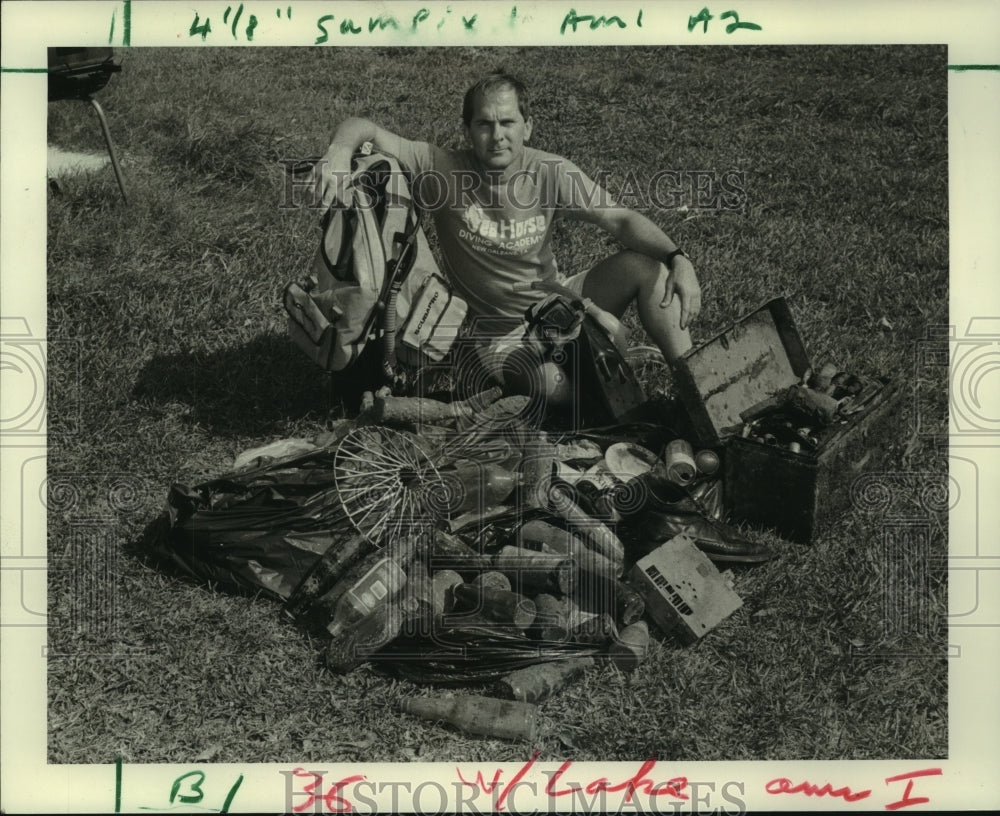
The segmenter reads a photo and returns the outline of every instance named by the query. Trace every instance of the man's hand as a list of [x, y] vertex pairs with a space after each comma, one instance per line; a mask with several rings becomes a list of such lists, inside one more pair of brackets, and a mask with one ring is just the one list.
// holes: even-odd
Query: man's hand
[[311, 186], [313, 196], [312, 200], [318, 204], [321, 200], [324, 209], [329, 207], [336, 202], [344, 204], [349, 203], [344, 200], [345, 190], [350, 174], [351, 151], [344, 148], [334, 143], [312, 169], [308, 181]]
[[[570, 217], [599, 226], [617, 239], [627, 248], [653, 259], [661, 259], [672, 253], [677, 248], [657, 225], [640, 213], [620, 206], [571, 209], [566, 211]], [[669, 268], [660, 263], [661, 277], [656, 281], [657, 287], [665, 275], [664, 292], [660, 307], [665, 309], [671, 304], [675, 295], [680, 298], [680, 311], [679, 328], [685, 331], [701, 310], [701, 291], [693, 266], [685, 255], [675, 255]]]
[[693, 266], [688, 258], [682, 255], [677, 255], [672, 262], [672, 268], [668, 271], [661, 308], [665, 308], [670, 305], [675, 295], [680, 298], [680, 329], [685, 330], [698, 315], [701, 308], [701, 290]]
[[321, 160], [313, 169], [308, 181], [312, 185], [314, 201], [328, 207], [336, 202], [346, 205], [352, 203], [344, 200], [351, 172], [351, 163], [354, 152], [366, 142], [371, 142], [375, 149], [399, 156], [401, 139], [398, 135], [384, 129], [367, 119], [352, 117], [339, 123], [330, 146]]

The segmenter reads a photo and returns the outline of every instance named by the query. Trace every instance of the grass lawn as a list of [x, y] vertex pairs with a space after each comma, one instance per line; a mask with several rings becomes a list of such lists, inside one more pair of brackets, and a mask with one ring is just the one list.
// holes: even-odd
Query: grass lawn
[[[945, 47], [895, 47], [384, 49], [139, 49], [120, 53], [124, 68], [99, 95], [121, 154], [131, 203], [123, 207], [111, 169], [60, 179], [48, 206], [48, 333], [58, 350], [50, 359], [48, 759], [52, 763], [125, 762], [524, 761], [525, 745], [464, 736], [398, 713], [399, 700], [424, 690], [367, 666], [341, 678], [322, 670], [318, 645], [284, 620], [271, 599], [233, 595], [156, 568], [142, 557], [141, 540], [175, 481], [191, 486], [225, 471], [239, 451], [284, 437], [317, 435], [330, 420], [321, 376], [287, 339], [280, 299], [283, 284], [305, 271], [318, 239], [317, 213], [288, 207], [281, 160], [318, 156], [341, 117], [362, 114], [411, 138], [458, 146], [461, 95], [474, 76], [501, 65], [527, 79], [533, 91], [534, 145], [567, 156], [618, 193], [662, 170], [743, 174], [736, 209], [700, 207], [689, 187], [671, 207], [645, 209], [692, 257], [703, 287], [705, 308], [693, 334], [702, 341], [773, 296], [786, 295], [812, 361], [835, 360], [844, 370], [898, 377], [904, 394], [893, 441], [893, 512], [931, 525], [930, 557], [885, 549], [885, 515], [856, 507], [811, 547], [769, 539], [781, 556], [766, 565], [734, 570], [743, 608], [692, 648], [655, 637], [649, 659], [630, 675], [603, 666], [542, 706], [541, 760], [736, 760], [924, 758], [947, 756], [946, 511], [918, 500], [948, 469], [931, 435], [945, 433], [945, 373], [914, 368], [916, 344], [948, 318], [947, 75]], [[49, 142], [62, 148], [104, 150], [93, 115], [76, 102], [49, 106]], [[614, 249], [598, 231], [571, 223], [556, 230], [556, 253], [565, 272], [582, 270]], [[887, 609], [888, 586], [904, 606]]]

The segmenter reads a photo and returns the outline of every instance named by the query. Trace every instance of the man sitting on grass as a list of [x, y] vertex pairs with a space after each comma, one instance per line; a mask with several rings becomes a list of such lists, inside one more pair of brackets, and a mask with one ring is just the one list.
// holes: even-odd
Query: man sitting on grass
[[[546, 294], [527, 285], [537, 282], [559, 282], [619, 318], [634, 301], [641, 324], [670, 363], [692, 347], [688, 327], [701, 309], [700, 289], [692, 263], [664, 232], [644, 215], [613, 203], [606, 192], [569, 160], [526, 146], [533, 130], [528, 95], [521, 82], [504, 72], [488, 75], [466, 91], [462, 118], [470, 148], [451, 152], [425, 142], [409, 141], [363, 118], [349, 118], [338, 127], [328, 150], [315, 169], [312, 181], [325, 206], [342, 199], [342, 187], [349, 175], [351, 156], [365, 142], [398, 158], [414, 175], [413, 194], [418, 204], [432, 213], [446, 272], [455, 291], [467, 302], [471, 315], [523, 317], [526, 309]], [[598, 225], [626, 247], [585, 272], [564, 279], [559, 276], [551, 245], [552, 224], [557, 214]]]

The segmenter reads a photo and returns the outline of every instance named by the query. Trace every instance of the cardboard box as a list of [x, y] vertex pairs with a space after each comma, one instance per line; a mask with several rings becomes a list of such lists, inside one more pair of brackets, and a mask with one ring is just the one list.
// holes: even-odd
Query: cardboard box
[[799, 382], [811, 365], [785, 299], [777, 297], [682, 357], [677, 366], [677, 388], [697, 439], [691, 441], [708, 446], [724, 446], [725, 504], [730, 521], [744, 521], [769, 527], [790, 540], [809, 543], [851, 507], [851, 484], [862, 471], [882, 468], [899, 437], [897, 412], [900, 392], [897, 382], [868, 380], [864, 409], [822, 431], [817, 449], [798, 452], [741, 437], [741, 412]]
[[687, 535], [677, 535], [635, 563], [629, 575], [630, 583], [645, 600], [646, 612], [663, 631], [674, 635], [685, 644], [693, 643], [743, 605], [741, 599], [729, 586], [707, 556], [699, 550]]

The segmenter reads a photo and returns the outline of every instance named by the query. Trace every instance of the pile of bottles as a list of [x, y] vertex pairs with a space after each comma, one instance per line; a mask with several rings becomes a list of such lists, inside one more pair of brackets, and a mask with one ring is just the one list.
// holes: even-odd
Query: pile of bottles
[[785, 449], [794, 453], [813, 454], [821, 449], [825, 439], [835, 427], [863, 410], [881, 386], [839, 369], [836, 364], [826, 363], [817, 372], [807, 371], [800, 382], [764, 400], [741, 413], [742, 421], [741, 436], [755, 442]]
[[[285, 614], [325, 642], [324, 660], [329, 671], [346, 674], [368, 661], [389, 663], [396, 659], [390, 647], [404, 639], [412, 650], [398, 667], [406, 677], [419, 679], [428, 671], [412, 645], [424, 644], [428, 653], [437, 651], [443, 634], [470, 631], [504, 645], [523, 645], [508, 667], [501, 658], [491, 668], [497, 697], [487, 698], [430, 695], [409, 700], [403, 707], [413, 715], [451, 723], [471, 733], [530, 740], [534, 734], [536, 706], [600, 662], [611, 662], [627, 672], [644, 660], [649, 642], [642, 599], [622, 578], [622, 563], [590, 549], [584, 540], [557, 526], [538, 519], [511, 528], [509, 542], [490, 554], [474, 548], [460, 538], [440, 529], [419, 531], [379, 549], [361, 535], [349, 534], [315, 563], [286, 602]], [[527, 666], [519, 657], [531, 653]]]
[[[652, 497], [690, 498], [700, 482], [717, 478], [720, 462], [715, 450], [696, 450], [684, 439], [665, 441], [658, 454], [637, 444], [620, 440], [603, 445], [580, 439], [556, 444], [540, 433], [522, 446], [516, 461], [471, 462], [443, 469], [448, 517], [431, 520], [417, 519], [394, 540], [373, 542], [358, 530], [347, 531], [308, 571], [285, 603], [286, 615], [324, 641], [324, 661], [330, 672], [346, 673], [369, 661], [414, 682], [492, 682], [496, 697], [422, 695], [405, 703], [404, 709], [415, 716], [449, 722], [471, 733], [531, 740], [535, 726], [535, 707], [598, 664], [611, 664], [631, 672], [645, 660], [650, 643], [643, 597], [625, 580], [626, 552], [615, 525], [599, 513], [601, 499], [621, 518], [632, 519]], [[449, 654], [446, 645], [466, 643], [467, 661]]]

